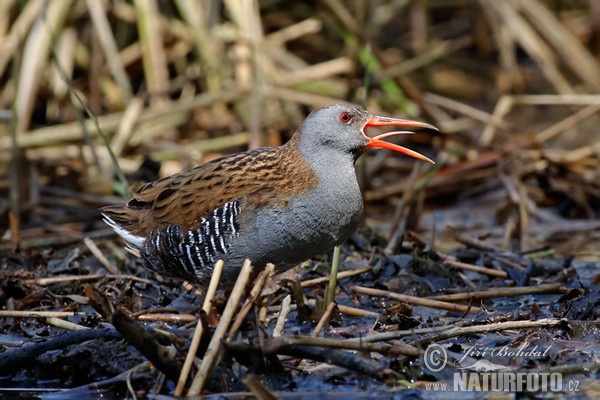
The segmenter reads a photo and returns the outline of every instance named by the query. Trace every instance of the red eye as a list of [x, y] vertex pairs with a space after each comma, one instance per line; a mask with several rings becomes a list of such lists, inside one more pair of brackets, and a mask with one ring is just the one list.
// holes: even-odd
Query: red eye
[[347, 123], [351, 121], [352, 117], [348, 112], [342, 112], [340, 115], [340, 120], [345, 123]]

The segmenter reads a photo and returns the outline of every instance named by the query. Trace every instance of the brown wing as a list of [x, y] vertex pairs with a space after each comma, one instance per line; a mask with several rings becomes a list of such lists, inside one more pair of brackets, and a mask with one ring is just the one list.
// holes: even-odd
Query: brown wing
[[[316, 178], [310, 168], [292, 147], [293, 142], [283, 146], [263, 148], [227, 156], [142, 186], [125, 206], [110, 206], [102, 208], [102, 212], [113, 221], [134, 235], [145, 236], [156, 229], [171, 225], [178, 225], [184, 230], [190, 229], [207, 213], [235, 200], [252, 197], [252, 206], [259, 206], [271, 202], [286, 202], [288, 197], [295, 192], [307, 189], [316, 184]], [[294, 185], [290, 185], [290, 180], [285, 180], [286, 176], [295, 177]]]

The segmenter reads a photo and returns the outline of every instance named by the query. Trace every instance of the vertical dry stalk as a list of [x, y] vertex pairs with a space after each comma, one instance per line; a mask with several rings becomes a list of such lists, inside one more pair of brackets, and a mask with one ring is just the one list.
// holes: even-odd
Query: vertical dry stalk
[[[132, 89], [129, 82], [129, 79], [119, 56], [119, 51], [113, 34], [111, 31], [108, 19], [102, 5], [102, 2], [95, 0], [85, 0], [88, 7], [93, 24], [95, 30], [110, 70], [115, 80], [122, 91], [123, 103], [127, 103], [132, 98]], [[161, 39], [160, 34], [157, 39]], [[156, 55], [161, 57], [161, 54]]]
[[250, 260], [246, 260], [241, 270], [222, 315], [219, 323], [208, 346], [208, 350], [203, 359], [199, 369], [187, 394], [189, 396], [199, 395], [205, 383], [209, 376], [210, 372], [214, 367], [218, 359], [221, 348], [221, 342], [223, 339], [243, 294], [246, 284], [253, 269], [251, 265]]
[[153, 103], [160, 104], [164, 102], [164, 97], [168, 90], [169, 75], [166, 63], [167, 59], [163, 45], [163, 38], [161, 25], [159, 19], [159, 12], [156, 0], [134, 0], [135, 7], [137, 11], [137, 24], [143, 57], [143, 63], [145, 79], [148, 89], [152, 96]]

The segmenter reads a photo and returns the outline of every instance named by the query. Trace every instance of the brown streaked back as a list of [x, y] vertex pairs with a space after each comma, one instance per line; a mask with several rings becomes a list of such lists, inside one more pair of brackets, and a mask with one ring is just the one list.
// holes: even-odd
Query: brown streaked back
[[261, 148], [216, 159], [208, 163], [144, 185], [135, 192], [132, 199], [125, 206], [109, 206], [101, 208], [101, 212], [133, 235], [145, 237], [153, 230], [162, 229], [170, 225], [180, 226], [185, 232], [194, 227], [197, 222], [210, 211], [220, 207], [229, 202], [244, 199], [246, 207], [256, 208], [273, 204], [285, 206], [290, 197], [311, 189], [318, 183], [315, 174], [298, 149], [297, 133], [289, 142], [282, 146]]

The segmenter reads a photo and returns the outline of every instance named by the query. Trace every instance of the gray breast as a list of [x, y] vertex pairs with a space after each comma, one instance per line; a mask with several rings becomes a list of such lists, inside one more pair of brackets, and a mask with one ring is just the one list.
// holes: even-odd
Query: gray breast
[[345, 241], [352, 233], [360, 222], [363, 210], [362, 198], [353, 167], [346, 174], [338, 177], [322, 177], [318, 186], [309, 192], [293, 198], [289, 200], [287, 207], [282, 206], [268, 207], [257, 212], [250, 223], [241, 226], [239, 233], [229, 252], [231, 263], [241, 263], [245, 257], [250, 257], [255, 265], [260, 268], [268, 262], [274, 263], [281, 269], [295, 265], [327, 250]]

